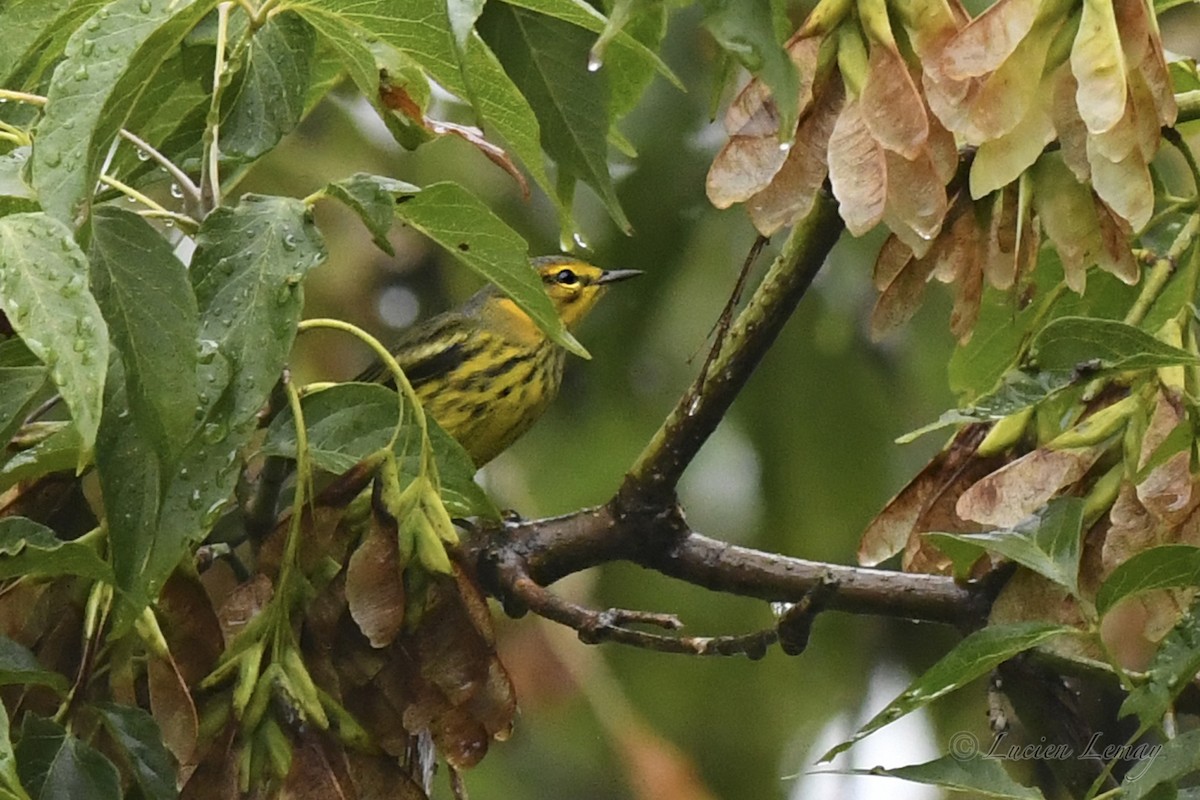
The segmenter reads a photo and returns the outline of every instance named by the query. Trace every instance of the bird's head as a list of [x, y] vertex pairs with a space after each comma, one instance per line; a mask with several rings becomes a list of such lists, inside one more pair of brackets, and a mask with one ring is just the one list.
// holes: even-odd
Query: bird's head
[[533, 260], [533, 265], [540, 275], [546, 292], [567, 329], [572, 330], [590, 311], [609, 285], [641, 274], [640, 270], [605, 270], [574, 258], [566, 256], [545, 256]]

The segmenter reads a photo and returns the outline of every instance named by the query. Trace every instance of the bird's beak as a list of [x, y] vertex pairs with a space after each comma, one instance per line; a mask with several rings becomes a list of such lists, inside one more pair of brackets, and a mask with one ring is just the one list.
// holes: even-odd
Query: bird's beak
[[596, 283], [604, 285], [621, 281], [641, 275], [644, 273], [640, 270], [624, 269], [626, 270], [617, 270], [603, 271]]

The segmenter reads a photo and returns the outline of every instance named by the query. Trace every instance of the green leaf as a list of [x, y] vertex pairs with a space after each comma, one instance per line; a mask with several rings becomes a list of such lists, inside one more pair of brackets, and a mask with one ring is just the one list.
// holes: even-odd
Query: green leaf
[[61, 575], [75, 575], [109, 583], [113, 580], [112, 572], [108, 564], [100, 557], [95, 549], [82, 542], [58, 540], [53, 530], [34, 521], [21, 517], [0, 518], [0, 579], [32, 575], [50, 577]]
[[566, 179], [583, 181], [595, 191], [618, 226], [627, 233], [631, 227], [621, 207], [608, 169], [607, 142], [609, 125], [607, 76], [602, 72], [588, 72], [587, 65], [592, 37], [581, 28], [544, 15], [503, 4], [490, 4], [480, 20], [479, 29], [534, 110], [541, 128], [541, 138], [544, 149], [558, 165], [560, 187]]
[[[396, 392], [378, 384], [346, 383], [324, 389], [302, 398], [302, 408], [308, 430], [309, 453], [317, 467], [333, 473], [344, 472], [388, 443], [396, 426], [398, 409]], [[427, 416], [426, 420], [434, 451], [440, 483], [441, 495], [450, 513], [459, 517], [480, 516], [496, 519], [498, 511], [473, 478], [476, 468], [462, 446]], [[273, 420], [263, 446], [263, 454], [296, 459], [297, 449], [294, 418], [286, 411]], [[412, 477], [418, 472], [419, 436], [406, 408], [405, 424], [412, 433], [400, 436], [397, 447], [402, 472]]]
[[1120, 370], [1140, 370], [1180, 364], [1200, 364], [1200, 358], [1163, 342], [1141, 329], [1119, 321], [1086, 317], [1060, 317], [1047, 324], [1034, 338], [1031, 353], [1040, 368], [1051, 370], [1069, 370], [1084, 364], [1097, 368]]
[[[399, 409], [396, 393], [380, 384], [347, 383], [337, 385], [306, 395], [301, 404], [308, 435], [309, 455], [315, 466], [326, 471], [340, 474], [352, 468], [359, 462], [387, 445], [395, 428]], [[296, 459], [297, 443], [294, 418], [287, 409], [272, 421], [262, 448], [263, 454]]]
[[1026, 651], [1055, 636], [1076, 632], [1073, 627], [1037, 621], [987, 627], [968, 635], [951, 651], [911, 684], [905, 691], [874, 717], [848, 740], [838, 745], [821, 757], [820, 762], [828, 761], [862, 738], [978, 678], [1014, 655]]
[[799, 75], [795, 65], [777, 37], [773, 21], [773, 10], [770, 0], [702, 0], [705, 11], [704, 24], [720, 45], [752, 73], [763, 81], [770, 90], [779, 113], [781, 138], [790, 140], [794, 134], [798, 116]]
[[37, 357], [50, 368], [50, 375], [71, 412], [82, 444], [80, 466], [86, 461], [96, 438], [109, 349], [107, 327], [88, 286], [88, 263], [65, 224], [39, 212], [0, 217], [0, 308], [4, 309], [13, 327]]
[[40, 397], [47, 381], [47, 369], [41, 365], [26, 367], [0, 367], [0, 443], [7, 445], [20, 427]]
[[315, 31], [299, 14], [286, 11], [270, 16], [265, 24], [254, 32], [245, 55], [246, 63], [226, 95], [229, 105], [222, 124], [220, 144], [221, 152], [252, 160], [271, 149], [296, 126], [305, 110], [305, 100], [311, 77], [311, 68], [316, 39]]
[[473, 98], [480, 118], [477, 123], [491, 135], [497, 135], [524, 164], [534, 179], [556, 203], [562, 217], [566, 214], [543, 163], [539, 123], [529, 103], [503, 69], [496, 57], [477, 34], [472, 34], [466, 48], [465, 61], [466, 72], [482, 91], [471, 93], [465, 80], [448, 18], [430, 12], [423, 0], [302, 0], [288, 4], [290, 8], [303, 16], [337, 49], [359, 89], [370, 99], [376, 99], [379, 81], [375, 59], [366, 43], [369, 39], [377, 39], [409, 56], [443, 88], [461, 98]]
[[9, 88], [30, 88], [38, 82], [46, 65], [59, 54], [62, 45], [81, 20], [92, 13], [105, 0], [11, 0], [0, 6], [0, 30], [5, 32], [5, 47], [0, 50], [0, 85]]
[[16, 763], [10, 732], [8, 712], [0, 701], [0, 797], [4, 800], [30, 800], [29, 796], [21, 785]]
[[952, 409], [945, 412], [936, 420], [897, 438], [897, 444], [907, 444], [926, 434], [948, 427], [954, 427], [964, 423], [1000, 420], [1012, 414], [1042, 402], [1080, 381], [1082, 376], [1074, 371], [1031, 371], [1019, 369], [1010, 369], [1001, 377], [998, 385], [978, 398], [971, 404], [960, 409]]
[[[608, 20], [591, 5], [581, 0], [504, 0], [508, 5], [519, 7], [570, 23], [586, 30], [602, 35], [608, 27]], [[619, 30], [608, 45], [608, 53], [617, 57], [622, 62], [637, 60], [646, 65], [650, 65], [677, 88], [684, 91], [684, 84], [669, 68], [653, 50], [632, 34], [631, 29], [627, 26]]]
[[71, 735], [59, 724], [51, 720], [28, 714], [21, 729], [15, 753], [22, 784], [33, 797], [46, 799], [87, 798], [91, 800], [118, 800], [122, 797], [119, 772], [108, 759], [89, 745]]
[[51, 83], [44, 115], [38, 123], [33, 158], [33, 182], [45, 212], [63, 221], [71, 222], [80, 203], [87, 201], [97, 181], [108, 147], [119, 131], [133, 105], [168, 55], [174, 50], [187, 32], [216, 5], [216, 0], [116, 0], [95, 13], [67, 42], [65, 60], [58, 65]]
[[357, 214], [372, 235], [373, 242], [387, 254], [394, 256], [394, 249], [387, 237], [396, 215], [395, 207], [397, 198], [420, 191], [418, 187], [389, 177], [359, 173], [350, 177], [330, 184], [325, 188], [325, 194], [342, 202]]
[[130, 419], [123, 383], [107, 394], [97, 461], [110, 535], [115, 582], [132, 602], [119, 606], [116, 627], [122, 630], [159, 588], [192, 544], [206, 536], [228, 502], [241, 466], [241, 451], [257, 427], [257, 415], [279, 378], [294, 339], [303, 303], [302, 280], [305, 273], [325, 257], [324, 246], [305, 205], [293, 199], [247, 195], [236, 208], [219, 207], [206, 218], [199, 231], [190, 273], [200, 312], [199, 392], [195, 413], [199, 423], [178, 461], [160, 463], [153, 448]]
[[[1096, 318], [1119, 319], [1126, 313], [1138, 288], [1128, 286], [1109, 274], [1093, 272], [1089, 277], [1086, 295], [1081, 297], [1064, 289], [1062, 262], [1053, 248], [1042, 248], [1030, 287], [1023, 294], [1033, 296], [1022, 308], [1012, 292], [985, 288], [979, 318], [970, 341], [956, 349], [949, 363], [948, 376], [951, 390], [968, 402], [993, 391], [1003, 375], [1017, 364], [1030, 340], [1031, 332], [1045, 320], [1068, 315], [1085, 315]], [[1074, 370], [1076, 363], [1065, 369]]]
[[1029, 519], [1010, 530], [1000, 530], [977, 534], [933, 533], [935, 544], [939, 544], [947, 539], [978, 545], [987, 550], [999, 554], [1028, 568], [1067, 589], [1073, 596], [1078, 595], [1078, 575], [1081, 544], [1084, 500], [1076, 497], [1054, 498]]
[[140, 708], [110, 703], [97, 703], [95, 707], [107, 730], [124, 754], [144, 798], [148, 800], [172, 800], [180, 795], [176, 787], [176, 770], [171, 756], [165, 746], [159, 725], [149, 713]]
[[554, 309], [536, 272], [530, 266], [527, 243], [477, 198], [456, 183], [444, 182], [429, 185], [417, 193], [397, 196], [394, 205], [395, 215], [439, 244], [463, 263], [500, 288], [554, 340], [576, 354], [587, 357], [586, 351], [566, 329]]
[[876, 767], [871, 769], [833, 770], [829, 774], [886, 776], [926, 785], [931, 785], [958, 792], [971, 792], [977, 797], [1004, 800], [1040, 800], [1044, 797], [1038, 789], [1021, 785], [1014, 780], [1004, 768], [1001, 761], [977, 755], [965, 758], [948, 755], [926, 763], [893, 768]]
[[973, 567], [980, 557], [984, 555], [986, 550], [982, 543], [973, 541], [968, 537], [957, 534], [934, 532], [928, 532], [922, 534], [946, 556], [951, 560], [954, 577], [959, 580], [965, 580], [969, 579]]
[[1190, 681], [1200, 669], [1200, 603], [1194, 603], [1188, 613], [1180, 619], [1160, 644], [1145, 674], [1145, 682], [1132, 689], [1121, 705], [1120, 716], [1136, 715], [1142, 727], [1147, 729], [1160, 723], [1176, 697], [1190, 685]]
[[17, 66], [21, 62], [32, 46], [45, 36], [57, 18], [70, 4], [69, 0], [12, 0], [0, 8], [0, 30], [4, 31], [5, 38], [4, 47], [0, 49], [0, 85], [7, 87], [11, 85], [9, 78]]
[[25, 181], [24, 170], [32, 149], [27, 146], [20, 146], [7, 153], [0, 156], [0, 216], [23, 212], [36, 211], [38, 207], [35, 194]]
[[1200, 584], [1200, 548], [1189, 545], [1173, 544], [1150, 548], [1138, 553], [1116, 567], [1099, 589], [1096, 596], [1096, 609], [1102, 617], [1124, 598], [1154, 589], [1177, 588]]
[[350, 23], [340, 13], [333, 13], [317, 4], [296, 4], [290, 9], [303, 17], [338, 55], [347, 72], [358, 88], [369, 99], [374, 99], [378, 93], [379, 74], [375, 58], [367, 42], [367, 31]]
[[457, 46], [464, 50], [468, 43], [475, 23], [482, 12], [485, 0], [446, 0], [446, 7], [449, 24]]
[[467, 48], [466, 57], [467, 71], [482, 89], [475, 97], [481, 118], [481, 126], [500, 137], [510, 152], [518, 157], [537, 183], [554, 203], [562, 221], [570, 218], [570, 210], [556, 191], [547, 171], [541, 141], [541, 127], [534, 110], [525, 96], [505, 71], [499, 59], [478, 34], [473, 34]]
[[92, 280], [97, 300], [125, 366], [129, 402], [137, 423], [143, 426], [147, 437], [166, 459], [178, 454], [195, 425], [198, 311], [185, 266], [176, 258], [169, 243], [136, 213], [114, 206], [96, 208], [92, 226]]
[[[1174, 738], [1161, 745], [1142, 745], [1134, 749], [1146, 766], [1137, 765], [1130, 769], [1122, 783], [1120, 800], [1144, 800], [1151, 797], [1160, 798], [1174, 797], [1174, 790], [1179, 780], [1200, 770], [1200, 730], [1193, 729]], [[1171, 792], [1152, 795], [1153, 790], [1163, 784], [1171, 784]]]
[[0, 685], [36, 685], [48, 687], [61, 696], [65, 696], [69, 687], [67, 679], [61, 674], [44, 668], [30, 650], [24, 646], [5, 636], [0, 636]]
[[[232, 406], [225, 415], [234, 426], [254, 416], [279, 378], [293, 343], [303, 304], [302, 280], [306, 272], [326, 258], [325, 248], [304, 203], [290, 198], [246, 195], [236, 207], [220, 207], [206, 217], [196, 237], [196, 249], [190, 272], [201, 316], [201, 346], [221, 354], [228, 365]], [[211, 402], [224, 387], [214, 385], [202, 403]]]
[[77, 428], [73, 423], [56, 423], [58, 428], [32, 446], [13, 453], [0, 468], [0, 491], [6, 490], [20, 481], [39, 477], [53, 472], [74, 470], [81, 461], [81, 444]]
[[[212, 99], [191, 61], [199, 47], [183, 47], [179, 53], [165, 60], [138, 99], [123, 127], [138, 136], [176, 164], [188, 165], [189, 160], [197, 164], [201, 153], [204, 124]], [[148, 153], [125, 141], [121, 141], [105, 172], [137, 188], [166, 180], [158, 162], [151, 159]], [[211, 57], [205, 65], [205, 74], [211, 76]]]

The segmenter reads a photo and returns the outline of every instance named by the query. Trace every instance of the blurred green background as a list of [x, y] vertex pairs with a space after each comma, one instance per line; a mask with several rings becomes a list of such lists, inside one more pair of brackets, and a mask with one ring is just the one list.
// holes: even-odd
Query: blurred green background
[[[830, 613], [818, 619], [807, 653], [790, 658], [773, 649], [760, 663], [740, 658], [687, 658], [609, 645], [585, 647], [569, 631], [533, 618], [498, 621], [501, 654], [517, 685], [521, 713], [511, 740], [498, 744], [466, 779], [472, 798], [520, 798], [722, 798], [748, 800], [776, 798], [937, 797], [937, 792], [886, 779], [807, 775], [820, 753], [845, 737], [948, 649], [957, 637], [946, 628]], [[589, 259], [607, 268], [636, 268], [647, 275], [613, 290], [578, 334], [595, 358], [572, 362], [559, 400], [536, 428], [479, 475], [499, 504], [532, 518], [605, 502], [700, 365], [713, 327], [755, 234], [741, 209], [713, 210], [704, 194], [704, 175], [725, 134], [709, 117], [715, 88], [714, 47], [693, 8], [672, 16], [662, 56], [688, 86], [684, 94], [657, 77], [638, 108], [619, 127], [640, 153], [636, 159], [616, 158], [617, 191], [636, 232], [626, 238], [582, 186], [576, 204]], [[954, 343], [947, 329], [949, 298], [936, 286], [916, 320], [886, 342], [870, 342], [865, 324], [875, 297], [868, 278], [880, 238], [844, 239], [725, 421], [688, 472], [680, 491], [690, 524], [699, 532], [745, 545], [811, 559], [853, 564], [858, 535], [869, 520], [943, 442], [936, 434], [901, 448], [892, 441], [952, 406], [944, 371]], [[299, 130], [248, 177], [244, 189], [302, 196], [360, 169], [423, 184], [448, 178], [470, 187], [530, 241], [532, 254], [558, 252], [556, 215], [543, 195], [524, 200], [513, 180], [464, 143], [447, 137], [409, 153], [398, 148], [362, 99], [340, 91], [320, 105]], [[410, 322], [458, 303], [478, 286], [475, 277], [412, 230], [393, 230], [396, 259], [375, 250], [363, 226], [334, 203], [316, 209], [332, 258], [309, 279], [307, 316], [337, 316], [364, 326], [387, 341]], [[701, 591], [629, 565], [615, 564], [559, 583], [555, 589], [582, 603], [677, 613], [695, 635], [748, 632], [771, 624], [766, 604]], [[835, 762], [835, 767], [897, 766], [938, 756], [954, 731], [969, 730], [987, 743], [984, 693], [977, 685], [957, 701], [878, 733]], [[350, 378], [370, 360], [362, 346], [332, 334], [308, 334], [300, 343], [294, 367], [304, 380]], [[466, 109], [442, 104], [430, 115], [468, 122]], [[770, 247], [757, 262], [756, 279], [775, 253]]]

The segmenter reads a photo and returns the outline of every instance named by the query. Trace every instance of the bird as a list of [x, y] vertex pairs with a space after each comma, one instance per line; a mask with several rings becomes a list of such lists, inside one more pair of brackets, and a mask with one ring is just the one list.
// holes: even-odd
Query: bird
[[[461, 444], [478, 468], [484, 466], [524, 434], [545, 411], [559, 392], [567, 352], [538, 326], [514, 301], [492, 284], [476, 292], [461, 307], [435, 316], [411, 328], [390, 349], [429, 416]], [[592, 309], [610, 285], [643, 274], [636, 269], [605, 270], [571, 256], [555, 255], [534, 258], [530, 261], [566, 330], [573, 331]], [[395, 383], [387, 369], [379, 362], [366, 369], [356, 380]]]

